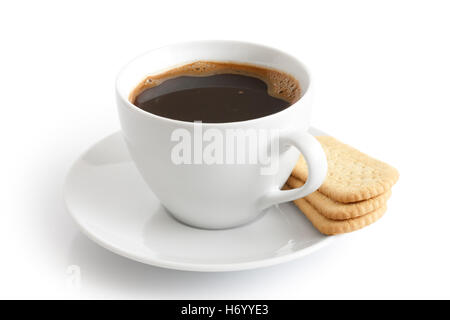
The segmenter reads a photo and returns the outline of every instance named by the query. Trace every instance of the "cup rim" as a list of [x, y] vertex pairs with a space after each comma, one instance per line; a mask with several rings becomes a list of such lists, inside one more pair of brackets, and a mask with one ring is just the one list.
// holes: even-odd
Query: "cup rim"
[[176, 42], [158, 47], [144, 52], [127, 62], [120, 70], [116, 77], [115, 86], [116, 96], [132, 110], [146, 117], [162, 121], [175, 125], [194, 125], [194, 122], [179, 120], [163, 117], [141, 109], [129, 101], [128, 98], [123, 95], [119, 89], [119, 83], [122, 75], [133, 62], [157, 50], [183, 44], [205, 44], [224, 43], [240, 45], [250, 45], [274, 51], [289, 57], [299, 64], [306, 74], [309, 82], [308, 86], [298, 101], [297, 101], [288, 107], [278, 112], [254, 119], [230, 122], [221, 122], [217, 123], [205, 122], [201, 122], [203, 126], [212, 126], [217, 127], [224, 126], [250, 124], [265, 120], [271, 117], [280, 116], [292, 111], [296, 107], [298, 108], [305, 97], [310, 95], [312, 79], [311, 74], [309, 70], [304, 63], [294, 56], [276, 48], [262, 44], [247, 41], [225, 40], [201, 40], [197, 41], [186, 41]]

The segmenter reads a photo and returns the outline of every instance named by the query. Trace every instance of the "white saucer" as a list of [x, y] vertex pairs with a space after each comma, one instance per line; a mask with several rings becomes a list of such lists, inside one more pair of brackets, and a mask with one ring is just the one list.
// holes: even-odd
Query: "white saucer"
[[[195, 271], [231, 271], [258, 268], [278, 264], [304, 256], [322, 247], [333, 239], [319, 233], [291, 202], [267, 209], [265, 213], [259, 220], [239, 228], [224, 230], [201, 230], [184, 225], [174, 219], [161, 205], [139, 175], [128, 154], [120, 132], [117, 132], [95, 144], [74, 164], [68, 175], [65, 186], [65, 199], [69, 211], [83, 232], [92, 240], [115, 253], [147, 264], [167, 268]], [[320, 131], [312, 129], [314, 135]]]

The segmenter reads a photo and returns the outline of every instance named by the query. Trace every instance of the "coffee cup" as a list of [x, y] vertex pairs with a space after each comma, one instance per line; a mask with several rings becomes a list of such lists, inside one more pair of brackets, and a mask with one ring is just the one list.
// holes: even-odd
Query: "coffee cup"
[[[325, 178], [327, 170], [327, 161], [320, 143], [308, 132], [312, 107], [311, 100], [311, 77], [305, 65], [292, 56], [276, 49], [261, 45], [234, 41], [195, 41], [166, 46], [146, 53], [129, 62], [120, 72], [116, 81], [116, 94], [119, 117], [123, 135], [130, 154], [143, 179], [171, 215], [178, 220], [190, 226], [209, 229], [221, 229], [235, 227], [249, 223], [262, 214], [268, 207], [303, 197], [317, 190]], [[282, 111], [255, 119], [234, 122], [212, 123], [190, 122], [171, 119], [142, 110], [130, 102], [129, 96], [139, 82], [147, 77], [194, 61], [222, 61], [254, 65], [279, 70], [289, 74], [299, 82], [301, 89], [300, 99]], [[230, 132], [243, 135], [245, 143], [231, 149], [224, 148], [222, 155], [225, 159], [230, 151], [236, 153], [239, 148], [247, 155], [252, 151], [261, 154], [270, 149], [262, 161], [225, 161], [212, 161], [204, 158], [207, 133], [226, 138]], [[289, 190], [281, 190], [301, 154], [305, 157], [308, 167], [309, 175], [305, 184], [300, 188]], [[180, 138], [184, 133], [189, 135], [191, 162], [173, 158], [178, 154], [174, 150], [180, 146]], [[258, 137], [258, 147], [248, 139], [253, 133]]]

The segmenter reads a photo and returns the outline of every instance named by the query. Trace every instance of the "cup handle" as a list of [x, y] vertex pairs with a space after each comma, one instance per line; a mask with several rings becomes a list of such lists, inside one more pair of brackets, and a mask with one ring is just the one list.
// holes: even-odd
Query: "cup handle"
[[321, 145], [315, 137], [306, 131], [295, 130], [280, 136], [280, 145], [291, 145], [297, 148], [303, 155], [306, 161], [308, 169], [308, 177], [306, 182], [302, 187], [289, 190], [279, 190], [278, 188], [269, 192], [261, 198], [261, 209], [264, 209], [272, 205], [295, 200], [306, 196], [318, 189], [326, 178], [327, 170], [327, 159], [324, 151]]

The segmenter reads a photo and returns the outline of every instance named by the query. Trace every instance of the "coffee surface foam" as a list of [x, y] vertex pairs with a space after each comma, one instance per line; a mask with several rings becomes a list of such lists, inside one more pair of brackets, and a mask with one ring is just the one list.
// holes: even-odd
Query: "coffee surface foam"
[[207, 76], [219, 74], [237, 74], [249, 76], [257, 78], [265, 82], [267, 86], [269, 95], [286, 101], [292, 104], [299, 100], [301, 95], [301, 90], [299, 82], [292, 76], [286, 73], [277, 70], [255, 65], [229, 62], [197, 61], [192, 63], [179, 66], [155, 75], [148, 76], [136, 86], [129, 96], [129, 102], [134, 103], [138, 95], [147, 89], [160, 85], [166, 80], [182, 76]]

